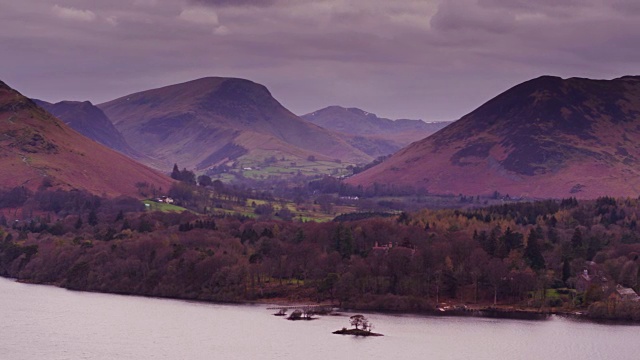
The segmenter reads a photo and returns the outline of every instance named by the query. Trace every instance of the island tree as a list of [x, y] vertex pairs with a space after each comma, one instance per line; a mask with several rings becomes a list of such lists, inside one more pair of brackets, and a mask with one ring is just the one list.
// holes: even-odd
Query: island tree
[[366, 330], [370, 329], [372, 325], [365, 316], [361, 315], [362, 314], [358, 314], [350, 317], [350, 324], [356, 328], [356, 331], [360, 329], [361, 326], [362, 330]]

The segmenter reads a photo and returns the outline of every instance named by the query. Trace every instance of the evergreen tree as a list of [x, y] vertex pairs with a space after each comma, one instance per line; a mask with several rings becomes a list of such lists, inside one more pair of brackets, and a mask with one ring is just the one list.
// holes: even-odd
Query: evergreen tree
[[505, 231], [503, 235], [498, 238], [496, 249], [496, 256], [503, 258], [507, 257], [512, 250], [520, 250], [523, 246], [523, 240], [524, 236], [518, 232], [514, 232], [509, 226]]
[[574, 233], [571, 239], [571, 245], [574, 250], [583, 246], [583, 241], [582, 234], [579, 228], [577, 226], [574, 231]]
[[485, 252], [489, 255], [494, 256], [496, 251], [496, 245], [497, 239], [493, 230], [490, 237], [484, 229], [481, 233], [474, 232], [474, 238], [480, 245]]
[[531, 228], [527, 241], [527, 245], [524, 251], [524, 257], [530, 265], [532, 269], [537, 270], [543, 269], [545, 266], [545, 260], [541, 252], [539, 242], [540, 238], [538, 232]]
[[180, 171], [177, 164], [174, 164], [174, 166], [171, 174], [171, 178], [172, 178], [176, 180], [180, 180]]
[[565, 283], [565, 285], [567, 281], [571, 276], [571, 269], [568, 257], [563, 260], [562, 275], [562, 279]]
[[335, 249], [339, 252], [343, 259], [349, 258], [353, 253], [354, 240], [352, 232], [350, 228], [340, 223], [336, 228], [334, 233], [334, 237]]
[[574, 231], [574, 233], [570, 241], [571, 245], [572, 255], [576, 258], [581, 258], [586, 256], [584, 242], [582, 233], [580, 229], [581, 228], [576, 227]]

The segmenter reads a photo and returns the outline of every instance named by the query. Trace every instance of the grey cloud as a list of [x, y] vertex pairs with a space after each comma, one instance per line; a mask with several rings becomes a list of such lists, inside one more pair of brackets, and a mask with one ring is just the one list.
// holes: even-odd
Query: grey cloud
[[[444, 120], [457, 118], [503, 90], [519, 82], [544, 74], [607, 78], [640, 72], [639, 24], [633, 16], [634, 0], [539, 0], [535, 8], [523, 0], [358, 0], [283, 0], [251, 1], [161, 0], [155, 1], [113, 0], [105, 3], [88, 0], [56, 0], [58, 6], [92, 11], [97, 16], [93, 22], [65, 21], [52, 15], [50, 0], [13, 1], [0, 0], [0, 48], [6, 49], [0, 58], [0, 78], [30, 96], [51, 100], [74, 99], [101, 102], [132, 92], [206, 76], [231, 76], [247, 78], [265, 84], [280, 101], [296, 113], [306, 113], [331, 104], [360, 107], [387, 117]], [[217, 14], [220, 24], [230, 30], [225, 36], [216, 36], [211, 26], [181, 20], [180, 14], [189, 7], [206, 5]], [[117, 25], [108, 24], [107, 18], [117, 18]]]
[[556, 0], [537, 0], [534, 2], [526, 0], [478, 0], [478, 5], [483, 6], [496, 7], [510, 9], [523, 9], [540, 11], [546, 8], [553, 8], [557, 9], [562, 8], [580, 8], [590, 4], [593, 0], [564, 0], [560, 1]]
[[189, 0], [190, 3], [198, 5], [203, 5], [219, 7], [255, 6], [262, 7], [267, 7], [275, 4], [279, 0]]
[[640, 14], [640, 3], [636, 0], [613, 0], [611, 6], [615, 9], [619, 11], [627, 14], [636, 15]]
[[479, 6], [475, 0], [452, 0], [443, 2], [439, 6], [438, 11], [431, 20], [431, 25], [434, 29], [442, 31], [469, 31], [476, 33], [480, 31], [484, 31], [494, 33], [504, 33], [514, 28], [514, 17], [512, 13], [499, 9]]

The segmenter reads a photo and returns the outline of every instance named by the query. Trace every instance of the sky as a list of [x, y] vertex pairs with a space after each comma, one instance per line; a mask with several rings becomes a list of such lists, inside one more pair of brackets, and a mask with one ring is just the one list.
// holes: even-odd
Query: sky
[[640, 75], [640, 1], [633, 0], [158, 0], [0, 0], [0, 79], [27, 96], [53, 102], [64, 100], [89, 100], [96, 104], [136, 92], [208, 76], [224, 76], [245, 78], [265, 85], [284, 106], [301, 115], [332, 105], [360, 108], [383, 117], [420, 119], [431, 121], [458, 119], [498, 94], [519, 83], [543, 75], [610, 79], [626, 75]]

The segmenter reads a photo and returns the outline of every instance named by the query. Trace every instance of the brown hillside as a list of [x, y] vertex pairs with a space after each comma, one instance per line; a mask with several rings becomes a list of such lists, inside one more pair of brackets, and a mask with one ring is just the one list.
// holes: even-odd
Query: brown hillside
[[276, 101], [264, 86], [242, 79], [210, 77], [133, 94], [99, 105], [133, 148], [142, 153], [164, 162], [164, 168], [169, 169], [175, 162], [184, 167], [203, 170], [244, 156], [261, 157], [276, 155], [306, 159], [310, 154], [320, 159], [340, 159], [346, 162], [361, 163], [371, 161], [371, 157], [350, 145], [333, 133], [299, 118]]
[[135, 182], [147, 182], [165, 190], [169, 188], [172, 179], [148, 168], [117, 152], [107, 148], [81, 135], [28, 99], [0, 81], [0, 166], [3, 170], [0, 174], [0, 183], [3, 188], [23, 186], [33, 189], [38, 188], [47, 177], [54, 186], [66, 189], [84, 189], [94, 194], [110, 196], [128, 195], [138, 197]]
[[573, 196], [580, 198], [591, 198], [605, 195], [637, 197], [640, 193], [640, 77], [625, 77], [613, 80], [567, 79], [545, 76], [521, 84], [503, 93], [439, 132], [402, 150], [385, 162], [348, 180], [352, 184], [367, 186], [373, 184], [400, 184], [426, 188], [429, 192], [472, 195], [489, 194], [495, 191], [517, 197], [554, 198]]

